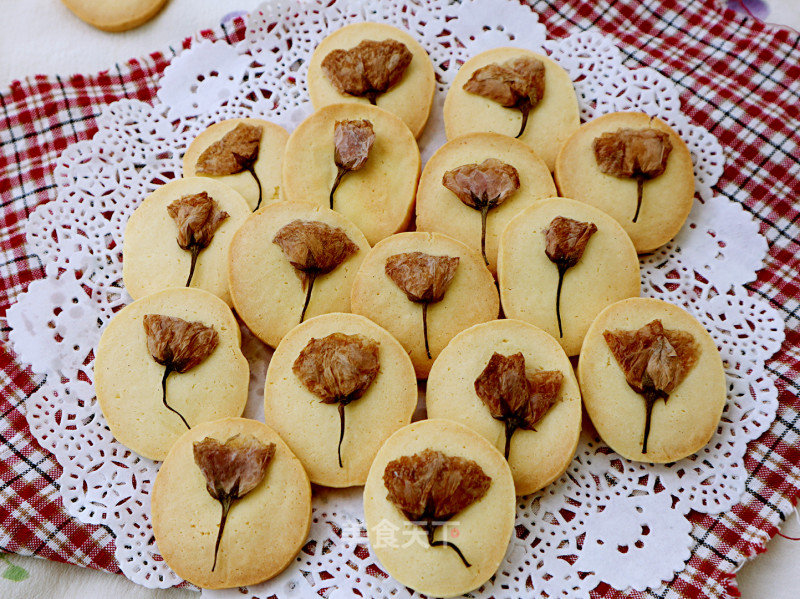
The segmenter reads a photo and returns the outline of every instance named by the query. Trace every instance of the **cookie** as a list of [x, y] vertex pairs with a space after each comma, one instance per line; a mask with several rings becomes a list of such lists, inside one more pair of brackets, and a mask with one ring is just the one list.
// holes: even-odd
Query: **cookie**
[[[564, 198], [551, 198], [542, 201], [518, 214], [506, 227], [500, 240], [498, 278], [502, 306], [506, 317], [525, 321], [544, 329], [558, 341], [569, 356], [578, 355], [584, 336], [595, 316], [605, 307], [622, 299], [640, 296], [640, 278], [638, 256], [632, 243], [622, 227], [611, 217], [587, 204]], [[546, 232], [562, 218], [596, 227], [577, 262], [564, 270], [560, 292], [558, 255], [555, 262], [548, 257]]]
[[[257, 421], [240, 418], [227, 418], [194, 426], [177, 440], [160, 469], [153, 486], [151, 497], [153, 531], [159, 552], [177, 575], [200, 587], [209, 589], [232, 588], [255, 584], [274, 577], [291, 564], [307, 539], [311, 521], [311, 491], [309, 481], [299, 461], [275, 431]], [[236, 435], [241, 439], [252, 436], [265, 445], [274, 444], [276, 450], [267, 465], [263, 480], [245, 495], [233, 501], [225, 523], [215, 563], [214, 558], [215, 541], [218, 535], [221, 513], [220, 503], [209, 494], [204, 476], [194, 459], [193, 445], [208, 438], [224, 443]]]
[[230, 305], [231, 301], [227, 279], [227, 261], [228, 249], [233, 235], [250, 213], [247, 203], [236, 191], [224, 184], [207, 178], [192, 177], [172, 181], [157, 188], [132, 213], [125, 228], [123, 243], [123, 279], [125, 287], [132, 298], [139, 299], [162, 289], [185, 286], [191, 271], [192, 253], [179, 245], [179, 227], [167, 208], [180, 198], [206, 193], [216, 204], [218, 209], [229, 215], [220, 222], [209, 244], [198, 253], [195, 270], [191, 277], [191, 287], [205, 290], [217, 296]]
[[447, 138], [452, 139], [468, 133], [480, 131], [490, 131], [513, 137], [518, 136], [523, 118], [520, 110], [502, 105], [494, 100], [466, 91], [464, 87], [477, 70], [492, 64], [501, 64], [521, 58], [536, 58], [544, 64], [544, 92], [538, 104], [531, 109], [523, 132], [518, 139], [529, 145], [544, 161], [549, 169], [553, 170], [557, 154], [563, 143], [581, 125], [577, 99], [569, 74], [556, 63], [545, 56], [523, 49], [506, 47], [485, 51], [467, 61], [458, 71], [444, 101], [444, 119]]
[[378, 107], [356, 103], [327, 105], [305, 119], [291, 135], [286, 147], [282, 179], [284, 199], [291, 201], [303, 201], [330, 208], [330, 198], [338, 170], [335, 161], [334, 133], [337, 122], [366, 120], [371, 123], [375, 136], [366, 161], [361, 168], [349, 172], [342, 177], [334, 193], [333, 209], [350, 219], [364, 234], [371, 245], [392, 234], [406, 229], [410, 222], [413, 210], [415, 193], [420, 171], [419, 149], [411, 132], [399, 117]]
[[438, 357], [430, 371], [426, 389], [426, 405], [429, 418], [444, 418], [462, 423], [483, 436], [500, 451], [504, 452], [506, 434], [504, 422], [493, 417], [487, 405], [476, 392], [476, 382], [495, 353], [508, 357], [520, 353], [524, 356], [524, 369], [528, 375], [542, 371], [559, 371], [562, 376], [555, 403], [534, 426], [534, 430], [516, 429], [511, 436], [508, 459], [518, 496], [537, 491], [560, 477], [574, 458], [581, 429], [581, 395], [570, 361], [554, 338], [536, 326], [518, 320], [504, 319], [476, 325], [456, 335]]
[[[287, 332], [302, 321], [324, 313], [350, 311], [350, 291], [355, 275], [369, 248], [366, 238], [354, 224], [340, 214], [326, 208], [299, 202], [278, 202], [268, 205], [248, 217], [235, 236], [230, 246], [228, 277], [234, 306], [238, 314], [256, 336], [272, 347], [276, 347]], [[354, 254], [348, 256], [330, 272], [318, 275], [313, 281], [292, 265], [288, 256], [275, 241], [278, 232], [296, 221], [319, 224], [341, 231], [355, 248]], [[320, 248], [331, 250], [326, 237]], [[303, 313], [307, 296], [309, 301]]]
[[482, 218], [479, 206], [473, 207], [464, 203], [456, 194], [443, 184], [445, 173], [466, 165], [481, 165], [492, 158], [512, 167], [517, 174], [518, 186], [502, 203], [488, 210], [486, 221], [485, 252], [490, 270], [495, 274], [497, 263], [497, 251], [500, 234], [511, 219], [522, 210], [542, 199], [556, 195], [556, 188], [547, 166], [529, 146], [517, 140], [495, 133], [478, 132], [465, 135], [452, 140], [443, 145], [427, 162], [421, 176], [416, 198], [416, 226], [418, 231], [435, 231], [446, 234], [464, 243], [480, 253], [482, 246]]
[[[364, 484], [373, 458], [384, 441], [397, 430], [410, 422], [417, 403], [417, 386], [412, 364], [401, 345], [386, 331], [365, 317], [351, 314], [326, 314], [312, 319], [293, 329], [278, 346], [271, 360], [265, 383], [265, 421], [279, 433], [303, 464], [312, 482], [329, 487], [346, 487]], [[336, 356], [348, 355], [347, 345], [343, 347], [341, 335], [347, 336], [344, 342], [351, 342], [361, 336], [360, 342], [373, 347], [377, 344], [377, 375], [370, 379], [363, 395], [355, 399], [324, 403], [320, 396], [312, 392], [304, 381], [327, 368], [335, 369], [336, 365], [325, 361], [298, 364], [301, 353], [305, 355], [313, 351], [308, 347], [311, 340], [323, 340], [333, 335], [338, 337]], [[338, 412], [340, 402], [344, 404], [343, 410], [344, 431], [341, 435], [342, 419]], [[310, 375], [306, 367], [313, 369]]]
[[[499, 296], [492, 276], [479, 254], [459, 241], [439, 233], [409, 232], [395, 235], [375, 245], [366, 257], [353, 282], [350, 307], [354, 313], [366, 316], [390, 332], [403, 346], [411, 358], [418, 378], [426, 378], [434, 360], [455, 335], [470, 326], [497, 318], [499, 311]], [[421, 275], [426, 275], [425, 286], [432, 290], [444, 291], [439, 301], [426, 302], [412, 301], [407, 293], [387, 273], [387, 262], [397, 257], [410, 254], [432, 257], [432, 261], [449, 261], [450, 265], [457, 263], [448, 282], [437, 278], [444, 275], [448, 264], [426, 265], [424, 270], [406, 269], [412, 276], [409, 282], [412, 288]], [[426, 276], [433, 272], [436, 276], [428, 282]], [[403, 274], [402, 265], [398, 265], [398, 274]]]
[[[446, 420], [439, 419], [416, 422], [400, 430], [387, 440], [373, 462], [364, 490], [364, 514], [372, 552], [390, 575], [400, 583], [424, 595], [442, 597], [461, 595], [479, 587], [495, 573], [505, 555], [515, 522], [515, 501], [514, 482], [506, 460], [487, 440], [464, 425]], [[395, 460], [422, 454], [427, 450], [441, 452], [445, 457], [472, 461], [491, 479], [482, 496], [446, 521], [438, 521], [434, 534], [434, 542], [447, 540], [448, 546], [429, 546], [423, 522], [412, 523], [387, 497], [388, 491], [384, 479], [387, 467]], [[470, 567], [466, 566], [453, 547], [458, 548]], [[450, 490], [448, 497], [459, 492]]]
[[113, 2], [108, 2], [104, 0], [62, 0], [63, 4], [81, 20], [99, 29], [110, 32], [120, 32], [135, 28], [147, 22], [157, 15], [168, 0], [117, 0]]
[[[280, 186], [283, 155], [289, 134], [283, 127], [262, 119], [252, 118], [234, 118], [215, 123], [199, 134], [187, 148], [183, 158], [183, 177], [199, 175], [212, 177], [233, 188], [243, 196], [252, 210], [257, 208], [259, 195], [259, 184], [261, 188], [261, 205], [282, 199]], [[236, 173], [227, 175], [209, 175], [198, 171], [198, 158], [213, 144], [220, 141], [227, 134], [241, 124], [262, 127], [262, 132], [258, 145], [257, 157], [252, 165], [255, 176], [246, 169]]]
[[[368, 104], [369, 100], [365, 97], [342, 92], [334, 84], [326, 72], [328, 65], [324, 60], [334, 51], [352, 52], [363, 41], [380, 42], [391, 40], [402, 43], [408, 51], [407, 65], [401, 77], [375, 100], [376, 105], [396, 115], [403, 120], [416, 138], [420, 136], [428, 119], [432, 104], [435, 88], [435, 77], [432, 62], [424, 48], [406, 32], [386, 24], [369, 22], [351, 24], [336, 30], [321, 41], [314, 51], [308, 66], [307, 85], [310, 98], [315, 109], [319, 109], [330, 104], [349, 102]], [[360, 58], [368, 61], [376, 55], [373, 51], [366, 57], [362, 54]], [[381, 65], [377, 71], [385, 73], [386, 67]]]
[[[94, 382], [97, 398], [111, 431], [119, 442], [143, 456], [155, 460], [163, 460], [172, 445], [187, 429], [182, 418], [191, 426], [225, 417], [241, 415], [246, 403], [249, 383], [249, 366], [240, 349], [240, 329], [228, 305], [209, 293], [198, 289], [172, 288], [151, 294], [128, 305], [117, 313], [103, 332], [96, 351]], [[204, 360], [186, 372], [171, 372], [166, 381], [166, 402], [175, 412], [164, 405], [162, 382], [166, 368], [155, 360], [149, 348], [144, 323], [145, 315], [161, 315], [212, 326], [218, 337], [217, 345]]]
[[[645, 298], [632, 298], [612, 304], [600, 313], [590, 327], [583, 344], [577, 370], [585, 407], [599, 435], [614, 451], [631, 460], [659, 463], [673, 462], [697, 452], [709, 441], [716, 431], [726, 400], [726, 382], [722, 361], [713, 339], [700, 322], [682, 308], [660, 300]], [[660, 395], [653, 403], [649, 432], [646, 436], [647, 413], [645, 397], [632, 389], [605, 336], [620, 332], [632, 338], [631, 343], [620, 345], [621, 351], [630, 360], [648, 360], [646, 374], [650, 377], [649, 386], [666, 391], [667, 399]], [[670, 345], [664, 344], [662, 358], [667, 363], [675, 359], [677, 371], [668, 371], [674, 388], [664, 385], [658, 369], [659, 348], [652, 345], [653, 332], [658, 332], [661, 327]], [[640, 370], [637, 383], [645, 388], [649, 385]], [[648, 349], [649, 353], [641, 355], [632, 350], [630, 346]], [[640, 329], [650, 337], [632, 337]], [[690, 342], [681, 341], [688, 334]], [[688, 370], [681, 366], [689, 362]]]
[[[581, 126], [564, 145], [557, 158], [554, 176], [560, 195], [587, 203], [609, 214], [622, 225], [632, 240], [638, 253], [650, 252], [672, 239], [681, 228], [691, 210], [695, 188], [692, 159], [686, 144], [665, 122], [642, 113], [630, 112], [618, 112], [599, 117]], [[641, 203], [637, 214], [637, 181], [633, 178], [621, 178], [601, 171], [595, 156], [594, 145], [597, 138], [622, 129], [662, 131], [667, 135], [671, 147], [663, 173], [643, 182]]]

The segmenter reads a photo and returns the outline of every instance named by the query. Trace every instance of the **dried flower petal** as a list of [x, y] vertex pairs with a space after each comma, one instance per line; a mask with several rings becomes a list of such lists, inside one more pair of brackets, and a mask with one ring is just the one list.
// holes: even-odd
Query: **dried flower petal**
[[470, 565], [456, 546], [446, 540], [433, 541], [436, 528], [484, 496], [490, 487], [491, 479], [476, 462], [465, 458], [448, 456], [439, 451], [427, 449], [422, 452], [409, 456], [403, 456], [388, 463], [384, 471], [384, 484], [388, 491], [387, 497], [412, 523], [422, 526], [426, 531], [430, 547], [448, 545], [456, 551], [466, 566]]
[[447, 256], [434, 256], [419, 252], [413, 252], [393, 255], [388, 258], [385, 265], [385, 271], [387, 275], [407, 296], [411, 302], [422, 303], [423, 331], [426, 352], [428, 359], [433, 359], [430, 353], [427, 330], [427, 309], [429, 304], [441, 301], [455, 274], [460, 258]]
[[179, 318], [153, 314], [147, 314], [143, 318], [148, 350], [155, 361], [165, 367], [161, 382], [162, 390], [162, 402], [166, 408], [178, 415], [186, 427], [191, 428], [183, 415], [168, 404], [166, 397], [167, 379], [172, 372], [184, 373], [201, 363], [213, 352], [218, 343], [218, 335], [212, 326], [207, 326], [199, 322], [189, 322]]
[[499, 64], [493, 63], [477, 69], [463, 87], [464, 91], [485, 97], [505, 107], [519, 109], [522, 113], [522, 122], [519, 132], [516, 137], [520, 137], [525, 129], [530, 110], [537, 106], [544, 94], [545, 88], [545, 67], [542, 61], [534, 57], [521, 57]]
[[564, 276], [567, 270], [575, 265], [581, 258], [588, 242], [592, 235], [597, 231], [597, 227], [592, 223], [586, 223], [563, 217], [557, 216], [551, 222], [545, 233], [546, 248], [545, 252], [548, 258], [558, 267], [558, 283], [556, 295], [556, 312], [560, 338], [563, 337], [560, 309], [560, 297]]
[[665, 329], [660, 320], [656, 319], [634, 331], [622, 330], [606, 331], [602, 334], [610, 350], [623, 372], [629, 386], [637, 393], [644, 397], [646, 404], [646, 418], [642, 453], [647, 453], [647, 443], [653, 406], [656, 400], [662, 399], [666, 402], [671, 392], [680, 384], [699, 358], [700, 349], [693, 336], [686, 331]]
[[337, 403], [340, 419], [340, 434], [338, 451], [340, 468], [342, 467], [341, 448], [345, 427], [345, 406], [364, 395], [380, 371], [379, 352], [379, 343], [362, 335], [349, 335], [342, 333], [334, 333], [320, 339], [312, 338], [298, 356], [293, 365], [293, 372], [308, 390], [320, 398], [327, 404]]
[[349, 50], [337, 49], [332, 51], [322, 61], [321, 68], [331, 83], [340, 93], [366, 98], [375, 105], [377, 96], [394, 86], [403, 76], [412, 59], [412, 54], [402, 42], [391, 39], [380, 41], [364, 40]]
[[199, 252], [210, 244], [216, 231], [224, 220], [230, 216], [227, 212], [219, 210], [217, 202], [205, 192], [183, 196], [167, 205], [167, 212], [174, 221], [178, 229], [177, 240], [179, 247], [191, 253], [191, 262], [189, 276], [185, 286], [190, 286]]
[[485, 159], [481, 164], [467, 164], [445, 172], [443, 176], [442, 184], [451, 191], [466, 205], [481, 212], [482, 231], [481, 236], [481, 249], [484, 261], [488, 265], [485, 249], [486, 227], [488, 211], [500, 205], [520, 187], [518, 172], [514, 167], [494, 158]]
[[535, 430], [535, 425], [556, 401], [563, 381], [563, 374], [559, 371], [538, 371], [530, 376], [526, 374], [524, 357], [522, 353], [505, 356], [494, 352], [485, 368], [475, 381], [474, 385], [476, 393], [488, 408], [493, 418], [504, 422], [506, 435], [505, 456], [508, 460], [511, 438], [516, 429]]
[[664, 172], [672, 146], [667, 133], [656, 129], [640, 129], [622, 128], [616, 131], [604, 133], [594, 140], [593, 147], [596, 161], [601, 172], [621, 178], [634, 178], [637, 182], [637, 208], [632, 222], [637, 222], [642, 199], [644, 181], [659, 176]]
[[297, 219], [282, 227], [273, 238], [273, 242], [279, 246], [291, 264], [295, 268], [306, 295], [305, 303], [302, 310], [300, 322], [304, 320], [305, 313], [309, 303], [314, 282], [317, 276], [324, 275], [332, 271], [352, 255], [358, 252], [358, 247], [341, 228], [331, 226], [318, 221], [306, 221]]
[[227, 440], [224, 444], [215, 439], [209, 437], [193, 443], [194, 460], [204, 476], [208, 493], [222, 505], [222, 514], [215, 546], [213, 572], [216, 565], [218, 551], [226, 520], [233, 501], [242, 497], [251, 491], [263, 480], [269, 463], [274, 455], [276, 448], [274, 443], [265, 444], [252, 435], [241, 436], [237, 434]]
[[337, 167], [337, 173], [330, 193], [329, 202], [330, 208], [333, 209], [334, 197], [335, 192], [339, 185], [343, 176], [349, 172], [359, 170], [365, 165], [374, 142], [375, 135], [372, 123], [368, 120], [354, 120], [336, 121], [334, 129], [334, 161]]

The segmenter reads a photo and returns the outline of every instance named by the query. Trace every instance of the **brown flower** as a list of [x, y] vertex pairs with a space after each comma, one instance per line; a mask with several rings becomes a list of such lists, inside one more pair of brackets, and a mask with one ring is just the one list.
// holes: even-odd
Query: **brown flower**
[[366, 98], [375, 106], [377, 97], [395, 85], [403, 76], [412, 59], [412, 54], [403, 43], [392, 39], [387, 39], [382, 41], [364, 40], [349, 50], [337, 49], [332, 51], [322, 61], [321, 68], [331, 83], [340, 93]]
[[265, 444], [252, 435], [241, 436], [237, 434], [227, 440], [224, 444], [213, 438], [207, 437], [201, 441], [194, 441], [193, 446], [194, 460], [205, 478], [207, 491], [222, 507], [221, 519], [215, 546], [212, 573], [215, 569], [219, 546], [229, 511], [233, 502], [250, 492], [263, 480], [269, 463], [274, 455], [276, 448], [274, 443]]
[[166, 367], [162, 379], [162, 401], [164, 406], [179, 416], [187, 428], [191, 428], [184, 417], [166, 402], [166, 385], [168, 376], [173, 372], [184, 373], [206, 360], [218, 345], [218, 335], [212, 326], [207, 326], [200, 322], [190, 322], [179, 318], [155, 314], [148, 314], [143, 317], [143, 322], [148, 350], [157, 363]]
[[422, 304], [423, 330], [426, 351], [428, 359], [432, 359], [429, 348], [427, 330], [427, 309], [429, 304], [441, 301], [455, 274], [460, 258], [447, 256], [434, 256], [419, 252], [412, 252], [392, 255], [388, 258], [385, 265], [386, 274], [407, 296], [410, 301]]
[[260, 206], [262, 196], [261, 183], [253, 168], [258, 157], [263, 130], [262, 126], [245, 123], [239, 123], [236, 127], [205, 149], [198, 158], [195, 169], [198, 174], [216, 176], [236, 174], [246, 170], [252, 175], [258, 186], [259, 193], [256, 209]]
[[334, 160], [337, 167], [337, 173], [329, 196], [329, 206], [333, 210], [334, 194], [340, 183], [342, 178], [346, 173], [359, 170], [364, 167], [375, 139], [375, 135], [372, 123], [368, 120], [354, 120], [336, 121], [334, 129]]
[[641, 453], [646, 454], [653, 406], [658, 399], [668, 400], [670, 393], [680, 384], [699, 358], [700, 348], [690, 333], [684, 331], [665, 329], [660, 320], [656, 319], [634, 331], [624, 330], [604, 331], [603, 336], [608, 346], [624, 374], [628, 385], [646, 400], [646, 420]]
[[480, 164], [467, 164], [445, 172], [443, 176], [442, 184], [453, 193], [466, 205], [481, 212], [481, 250], [485, 264], [489, 265], [485, 250], [486, 226], [488, 211], [500, 205], [520, 187], [518, 172], [514, 167], [496, 159], [490, 158], [485, 160]]
[[349, 335], [342, 333], [334, 333], [321, 339], [312, 338], [301, 352], [293, 365], [293, 372], [306, 388], [327, 404], [337, 403], [340, 420], [340, 435], [338, 449], [339, 468], [342, 468], [341, 447], [345, 429], [345, 415], [344, 408], [351, 402], [363, 396], [380, 371], [379, 354], [379, 344], [370, 338], [360, 335]]
[[563, 217], [558, 216], [551, 221], [549, 227], [545, 230], [546, 256], [556, 265], [558, 272], [558, 281], [556, 303], [556, 312], [560, 338], [563, 337], [560, 309], [560, 298], [564, 275], [568, 269], [574, 266], [580, 260], [591, 237], [598, 229], [593, 223], [586, 223]]
[[672, 146], [667, 133], [656, 129], [639, 129], [621, 128], [616, 131], [604, 133], [594, 140], [593, 147], [596, 161], [601, 172], [620, 178], [634, 178], [637, 182], [637, 207], [632, 223], [637, 221], [642, 201], [644, 181], [659, 176], [664, 172]]
[[484, 496], [490, 487], [491, 479], [476, 462], [465, 458], [448, 456], [438, 451], [427, 449], [422, 452], [409, 456], [403, 456], [388, 463], [384, 471], [384, 484], [388, 491], [387, 499], [397, 507], [407, 519], [426, 530], [429, 546], [450, 546], [455, 550], [466, 567], [471, 566], [456, 545], [446, 540], [433, 540], [436, 528]]
[[495, 352], [482, 372], [474, 382], [475, 392], [488, 408], [493, 418], [504, 422], [506, 439], [505, 444], [505, 458], [509, 457], [511, 438], [516, 429], [535, 430], [536, 423], [541, 419], [557, 400], [563, 380], [563, 374], [559, 371], [539, 371], [530, 375], [526, 374], [524, 357], [522, 353], [505, 356]]
[[500, 104], [505, 107], [519, 109], [523, 115], [520, 129], [516, 137], [520, 137], [525, 130], [530, 110], [537, 106], [543, 96], [545, 89], [545, 67], [542, 61], [534, 57], [521, 57], [499, 64], [493, 63], [477, 69], [462, 88], [468, 92], [485, 97]]
[[177, 242], [182, 249], [190, 252], [191, 256], [190, 272], [185, 287], [190, 286], [199, 253], [209, 245], [213, 239], [215, 233], [223, 221], [230, 216], [227, 212], [219, 210], [217, 202], [205, 192], [183, 196], [167, 206], [168, 213], [178, 227]]
[[303, 322], [316, 277], [331, 272], [359, 249], [343, 230], [317, 221], [304, 221], [298, 219], [282, 227], [273, 238], [273, 242], [279, 246], [291, 264], [295, 268], [303, 288], [306, 292], [305, 302], [301, 313], [300, 322]]

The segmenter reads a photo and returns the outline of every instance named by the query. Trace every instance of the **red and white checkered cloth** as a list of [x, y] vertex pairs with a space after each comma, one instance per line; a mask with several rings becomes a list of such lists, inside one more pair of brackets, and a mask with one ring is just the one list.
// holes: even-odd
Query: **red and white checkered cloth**
[[[739, 597], [732, 571], [748, 557], [762, 550], [800, 494], [800, 386], [796, 380], [800, 364], [800, 274], [798, 270], [800, 174], [800, 35], [768, 26], [714, 4], [695, 0], [621, 0], [617, 1], [528, 0], [553, 39], [592, 28], [617, 40], [629, 67], [651, 66], [670, 78], [680, 89], [683, 109], [693, 123], [712, 132], [725, 148], [726, 168], [714, 191], [738, 202], [758, 220], [770, 246], [767, 263], [749, 290], [770, 301], [787, 322], [786, 342], [767, 366], [779, 389], [779, 414], [767, 433], [748, 447], [746, 493], [742, 503], [721, 516], [692, 515], [694, 548], [685, 571], [675, 578], [664, 593], [619, 592], [602, 585], [593, 592], [593, 597]], [[31, 436], [24, 415], [24, 401], [43, 381], [17, 362], [7, 343], [6, 310], [30, 282], [45, 275], [39, 258], [26, 252], [23, 230], [25, 220], [35, 207], [56, 197], [53, 170], [57, 156], [68, 144], [93, 136], [102, 106], [124, 97], [152, 102], [162, 72], [176, 52], [170, 49], [93, 76], [43, 77], [16, 83], [0, 94], [0, 369], [0, 537], [4, 550], [118, 572], [112, 535], [102, 527], [85, 525], [66, 515], [56, 483], [62, 468]], [[244, 23], [238, 21], [203, 35], [237, 41], [244, 35]]]

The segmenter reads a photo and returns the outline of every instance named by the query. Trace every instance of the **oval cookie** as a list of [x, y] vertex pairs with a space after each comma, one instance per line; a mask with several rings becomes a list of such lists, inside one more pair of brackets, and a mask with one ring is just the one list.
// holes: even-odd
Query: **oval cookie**
[[103, 0], [62, 0], [63, 4], [79, 18], [85, 22], [99, 29], [110, 32], [120, 32], [135, 28], [147, 22], [157, 15], [168, 0], [117, 0], [110, 2]]
[[[153, 529], [159, 552], [179, 576], [202, 588], [215, 589], [252, 585], [276, 576], [292, 562], [306, 540], [311, 524], [311, 491], [309, 481], [301, 464], [277, 433], [262, 423], [244, 418], [229, 418], [197, 425], [177, 440], [160, 469], [152, 489], [152, 507]], [[208, 493], [206, 479], [194, 460], [193, 445], [209, 437], [223, 443], [238, 435], [242, 437], [253, 436], [265, 445], [275, 444], [274, 454], [267, 465], [264, 477], [252, 490], [232, 503], [221, 538], [215, 567], [214, 551], [221, 515], [220, 503]]]
[[[612, 304], [600, 313], [590, 327], [583, 345], [577, 370], [586, 409], [599, 435], [616, 452], [629, 459], [648, 462], [663, 463], [675, 461], [693, 454], [705, 445], [716, 431], [726, 399], [726, 384], [722, 361], [713, 339], [698, 320], [681, 308], [660, 300], [645, 298], [632, 298]], [[686, 370], [668, 370], [669, 380], [677, 381], [677, 385], [668, 390], [666, 402], [662, 396], [654, 401], [646, 451], [643, 453], [647, 414], [645, 397], [631, 387], [605, 336], [610, 332], [631, 336], [641, 329], [646, 336], [634, 337], [631, 343], [621, 344], [622, 352], [633, 360], [647, 360], [647, 376], [651, 378], [650, 387], [664, 376], [657, 360], [660, 354], [664, 362], [685, 363], [688, 351], [677, 336], [689, 335], [696, 347], [695, 354], [696, 362]], [[670, 345], [661, 346], [662, 355], [653, 344], [653, 330], [645, 328], [659, 322]], [[640, 372], [638, 376], [640, 384], [647, 389], [648, 383]], [[643, 347], [650, 351], [640, 354], [631, 349]], [[664, 388], [663, 382], [658, 382], [658, 389]]]

